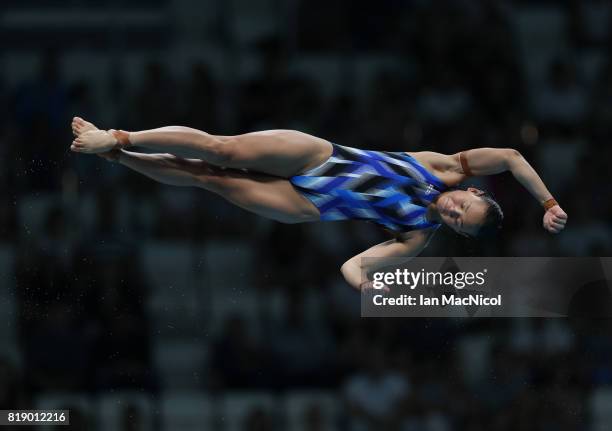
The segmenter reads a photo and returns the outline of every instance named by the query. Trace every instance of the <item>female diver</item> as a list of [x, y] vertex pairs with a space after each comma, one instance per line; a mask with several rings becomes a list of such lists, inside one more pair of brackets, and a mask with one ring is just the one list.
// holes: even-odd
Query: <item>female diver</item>
[[[187, 127], [174, 126], [142, 131], [101, 130], [78, 116], [71, 121], [74, 138], [70, 149], [77, 153], [94, 154], [119, 163], [164, 184], [199, 187], [218, 194], [239, 207], [265, 217], [284, 223], [351, 219], [368, 220], [394, 232], [396, 238], [374, 246], [350, 259], [342, 265], [341, 272], [350, 285], [359, 289], [371, 286], [371, 282], [362, 279], [362, 273], [368, 273], [384, 266], [384, 258], [410, 258], [418, 255], [426, 246], [437, 228], [443, 223], [461, 235], [476, 236], [500, 226], [503, 216], [500, 206], [482, 191], [475, 188], [460, 190], [452, 188], [470, 176], [491, 175], [508, 171], [544, 206], [543, 227], [549, 232], [558, 234], [565, 226], [567, 217], [530, 164], [514, 149], [480, 148], [449, 155], [432, 152], [396, 152], [370, 151], [341, 146], [308, 134], [291, 130], [270, 130], [231, 136], [218, 136]], [[134, 147], [142, 147], [159, 154], [147, 154], [130, 151]], [[383, 258], [374, 260], [365, 257]]]

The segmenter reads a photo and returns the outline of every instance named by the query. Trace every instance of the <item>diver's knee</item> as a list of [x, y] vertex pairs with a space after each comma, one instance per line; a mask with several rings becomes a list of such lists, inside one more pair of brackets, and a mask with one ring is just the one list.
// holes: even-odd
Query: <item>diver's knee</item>
[[209, 160], [218, 166], [231, 167], [236, 167], [236, 162], [239, 158], [239, 154], [240, 142], [238, 137], [231, 136], [222, 138], [216, 137], [211, 141], [207, 141], [207, 150], [209, 154]]

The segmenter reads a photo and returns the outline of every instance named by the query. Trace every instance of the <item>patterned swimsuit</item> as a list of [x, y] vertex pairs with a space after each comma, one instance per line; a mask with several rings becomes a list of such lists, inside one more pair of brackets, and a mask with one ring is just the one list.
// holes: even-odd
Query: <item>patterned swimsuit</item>
[[291, 177], [290, 181], [299, 192], [313, 203], [320, 210], [320, 219], [329, 221], [354, 219], [371, 221], [393, 231], [404, 232], [441, 226], [426, 219], [427, 206], [447, 187], [441, 180], [429, 172], [411, 156], [403, 152], [386, 152], [362, 150], [333, 144], [333, 152], [330, 158], [321, 165], [299, 175]]

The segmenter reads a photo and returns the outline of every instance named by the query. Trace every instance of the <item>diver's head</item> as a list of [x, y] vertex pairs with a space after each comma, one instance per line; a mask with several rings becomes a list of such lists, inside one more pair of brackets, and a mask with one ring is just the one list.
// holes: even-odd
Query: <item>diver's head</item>
[[448, 226], [456, 232], [465, 236], [474, 237], [486, 235], [500, 228], [503, 218], [503, 213], [498, 203], [487, 193], [477, 188], [470, 187], [465, 190], [457, 189], [450, 190], [442, 193], [434, 203], [435, 207], [434, 209], [440, 222]]

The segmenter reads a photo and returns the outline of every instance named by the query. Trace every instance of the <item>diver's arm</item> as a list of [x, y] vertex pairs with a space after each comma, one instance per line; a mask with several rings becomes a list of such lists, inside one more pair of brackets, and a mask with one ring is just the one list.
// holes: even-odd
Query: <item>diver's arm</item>
[[[517, 150], [506, 148], [479, 148], [463, 152], [467, 165], [473, 176], [493, 175], [507, 171], [510, 171], [517, 180], [542, 204], [553, 197], [537, 173], [524, 157]], [[455, 160], [455, 165], [459, 167], [464, 175], [469, 176], [470, 172], [465, 173], [461, 163], [460, 156], [461, 152], [452, 156]]]
[[362, 274], [367, 274], [390, 265], [390, 260], [394, 258], [405, 258], [407, 260], [420, 254], [427, 245], [433, 235], [434, 229], [423, 229], [405, 234], [403, 238], [390, 240], [376, 245], [353, 257], [345, 262], [341, 268], [341, 272], [347, 282], [354, 288], [359, 290], [372, 288], [372, 281], [362, 277]]
[[567, 214], [562, 210], [537, 173], [525, 158], [516, 149], [486, 148], [477, 148], [452, 155], [454, 167], [460, 171], [464, 178], [471, 175], [476, 176], [498, 174], [509, 170], [516, 180], [529, 191], [532, 196], [537, 199], [539, 203], [545, 207], [546, 211], [543, 222], [544, 229], [552, 233], [557, 233], [564, 228], [567, 220]]

